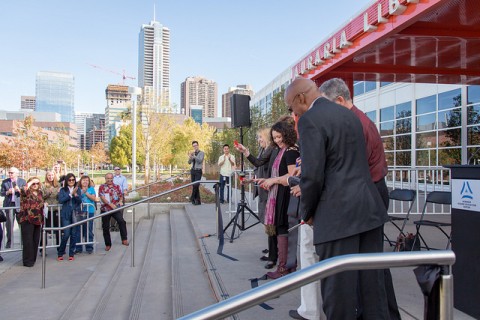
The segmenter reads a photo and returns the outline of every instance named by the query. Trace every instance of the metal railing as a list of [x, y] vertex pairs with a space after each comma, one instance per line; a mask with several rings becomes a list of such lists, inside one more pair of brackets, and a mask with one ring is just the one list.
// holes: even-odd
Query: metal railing
[[131, 267], [135, 266], [134, 256], [135, 258], [135, 206], [149, 201], [157, 198], [177, 191], [197, 184], [218, 184], [218, 181], [214, 180], [208, 180], [204, 181], [195, 181], [161, 193], [153, 196], [151, 196], [133, 203], [128, 204], [110, 211], [97, 215], [93, 217], [89, 217], [83, 220], [70, 224], [66, 226], [58, 227], [43, 227], [42, 240], [42, 283], [41, 288], [44, 289], [45, 288], [46, 266], [46, 235], [47, 231], [61, 231], [70, 228], [75, 227], [88, 222], [116, 212], [130, 208], [132, 208], [131, 239], [130, 245], [131, 251]]
[[408, 267], [422, 265], [437, 265], [443, 267], [443, 272], [440, 277], [440, 295], [439, 299], [440, 311], [440, 320], [453, 320], [453, 278], [451, 267], [455, 261], [455, 254], [451, 251], [428, 251], [422, 252], [385, 253], [357, 254], [346, 255], [327, 259], [273, 281], [230, 298], [180, 318], [178, 320], [207, 320], [222, 319], [265, 302], [269, 300], [313, 282], [344, 271], [379, 269], [394, 267]]
[[[396, 189], [398, 188], [415, 190], [417, 194], [415, 205], [411, 213], [421, 213], [427, 194], [432, 191], [451, 191], [451, 182], [450, 169], [442, 167], [420, 167], [412, 168], [390, 167], [386, 178], [386, 182], [389, 189]], [[450, 206], [436, 205], [431, 207], [430, 213], [450, 213]], [[405, 213], [402, 201], [400, 212], [396, 212], [395, 201], [390, 211], [394, 214], [401, 213]]]

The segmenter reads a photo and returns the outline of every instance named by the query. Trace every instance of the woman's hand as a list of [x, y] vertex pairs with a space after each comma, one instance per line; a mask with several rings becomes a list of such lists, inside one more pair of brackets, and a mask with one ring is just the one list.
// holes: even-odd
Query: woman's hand
[[272, 187], [275, 183], [276, 178], [267, 178], [269, 179], [264, 179], [264, 181], [260, 183], [260, 186], [265, 189], [268, 190]]

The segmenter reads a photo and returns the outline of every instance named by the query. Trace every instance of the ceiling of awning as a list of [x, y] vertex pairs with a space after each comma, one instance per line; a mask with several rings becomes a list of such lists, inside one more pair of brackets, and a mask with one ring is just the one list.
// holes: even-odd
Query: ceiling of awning
[[[433, 83], [466, 84], [480, 84], [480, 0], [440, 0], [434, 1], [420, 0], [418, 4], [410, 4], [408, 9], [413, 13], [392, 17], [387, 23], [371, 33], [366, 34], [353, 42], [353, 47], [345, 50], [331, 62], [321, 65], [305, 76], [320, 82], [335, 77], [347, 78], [356, 81], [366, 80], [371, 81]], [[419, 14], [415, 14], [416, 7], [423, 5], [423, 11]]]

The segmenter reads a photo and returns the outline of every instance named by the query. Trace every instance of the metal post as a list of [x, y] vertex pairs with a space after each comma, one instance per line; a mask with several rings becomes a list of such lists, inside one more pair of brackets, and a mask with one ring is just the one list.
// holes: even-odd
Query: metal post
[[135, 249], [134, 251], [135, 243], [135, 206], [134, 206], [131, 211], [132, 211], [132, 232], [130, 247], [131, 245], [131, 267], [135, 267]]
[[132, 189], [136, 189], [136, 175], [137, 171], [136, 166], [136, 139], [137, 141], [136, 132], [137, 123], [136, 108], [136, 103], [135, 98], [132, 102], [132, 154]]
[[47, 231], [43, 230], [42, 235], [42, 283], [41, 288], [44, 289], [45, 289], [46, 268], [46, 232]]
[[454, 307], [453, 296], [453, 274], [448, 274], [446, 275], [442, 275], [440, 279], [439, 297], [440, 319], [445, 320], [453, 320], [453, 311]]
[[[147, 215], [149, 221], [151, 219], [150, 210], [150, 201], [151, 203], [150, 199], [147, 203]], [[151, 194], [150, 191], [151, 186], [149, 184], [148, 189], [148, 196], [149, 198]]]

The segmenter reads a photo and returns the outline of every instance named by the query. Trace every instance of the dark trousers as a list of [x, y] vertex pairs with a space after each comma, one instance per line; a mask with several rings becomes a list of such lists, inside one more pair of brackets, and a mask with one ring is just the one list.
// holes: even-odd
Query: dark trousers
[[[321, 283], [322, 295], [324, 299], [323, 306], [327, 319], [355, 320], [359, 315], [364, 320], [368, 320], [372, 319], [379, 320], [389, 319], [389, 314], [387, 306], [384, 273], [384, 269], [378, 270], [347, 271], [325, 278]], [[318, 256], [322, 260], [341, 255], [359, 253], [371, 253], [383, 251], [383, 226], [349, 237], [315, 245]]]
[[268, 260], [276, 263], [276, 262], [278, 258], [278, 248], [277, 237], [276, 235], [274, 236], [268, 236], [268, 251], [269, 249], [268, 256]]
[[[220, 201], [223, 202], [225, 201], [224, 193], [224, 189], [226, 184], [229, 184], [229, 178], [231, 177], [220, 175], [219, 181], [220, 183]], [[229, 199], [229, 188], [227, 185], [227, 195], [226, 200], [228, 203]]]
[[31, 267], [35, 264], [36, 260], [39, 243], [41, 230], [41, 226], [32, 224], [27, 221], [21, 222], [21, 231], [23, 247], [22, 258], [23, 256], [23, 266]]
[[[106, 246], [110, 246], [112, 245], [110, 233], [110, 221], [111, 217], [115, 219], [118, 223], [120, 232], [121, 240], [127, 240], [127, 230], [126, 223], [123, 217], [123, 210], [112, 213], [111, 215], [107, 215], [102, 217], [102, 225], [104, 241]], [[106, 211], [101, 211], [102, 214]]]
[[[4, 210], [7, 220], [5, 223], [6, 242], [5, 247], [10, 249], [11, 245], [11, 238], [12, 238], [14, 222], [16, 210], [14, 209], [10, 209], [8, 210]], [[15, 203], [12, 203], [7, 206], [15, 206]]]
[[[401, 318], [399, 311], [395, 293], [391, 274], [390, 269], [384, 269], [385, 285], [386, 292], [387, 296], [388, 307], [390, 316], [389, 320], [396, 320]], [[375, 183], [375, 185], [382, 199], [387, 211], [389, 207], [389, 196], [388, 187], [386, 186], [385, 179], [381, 179], [381, 180]]]
[[[201, 185], [197, 184], [192, 187], [192, 192], [191, 197], [190, 199], [192, 203], [196, 203], [200, 204], [201, 203], [199, 187]], [[191, 182], [193, 182], [201, 180], [202, 174], [202, 170], [200, 169], [192, 169], [191, 172]]]

